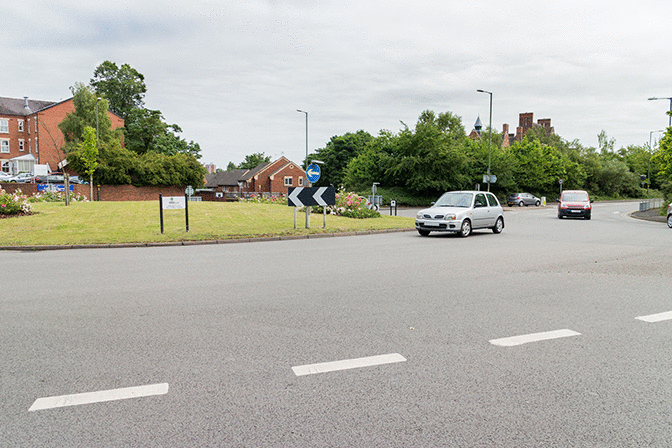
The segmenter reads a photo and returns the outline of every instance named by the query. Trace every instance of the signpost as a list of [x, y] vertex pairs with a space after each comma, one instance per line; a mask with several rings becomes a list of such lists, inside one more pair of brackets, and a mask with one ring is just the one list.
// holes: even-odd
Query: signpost
[[307, 178], [310, 183], [316, 183], [319, 179], [321, 175], [321, 170], [318, 164], [313, 163], [307, 168], [306, 172]]
[[164, 227], [163, 210], [185, 209], [186, 232], [190, 231], [189, 230], [188, 207], [188, 200], [187, 195], [183, 196], [167, 197], [164, 198], [162, 194], [159, 194], [160, 214], [160, 218], [161, 234], [165, 233], [164, 232]]
[[[294, 228], [296, 228], [296, 207], [302, 207], [321, 206], [325, 207], [323, 227], [326, 227], [326, 206], [335, 205], [335, 189], [332, 185], [328, 187], [288, 187], [288, 205], [291, 207], [295, 207], [294, 222]], [[310, 228], [309, 221], [307, 221], [306, 228]]]

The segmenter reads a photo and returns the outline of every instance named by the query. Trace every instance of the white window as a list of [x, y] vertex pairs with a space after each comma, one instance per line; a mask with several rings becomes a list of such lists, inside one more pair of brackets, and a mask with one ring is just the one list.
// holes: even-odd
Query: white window
[[35, 142], [35, 152], [37, 153], [39, 152], [38, 145], [38, 138], [36, 135]]
[[30, 134], [30, 119], [27, 120], [28, 133]]
[[19, 151], [24, 152], [25, 150], [25, 143], [23, 139], [20, 139], [18, 140], [19, 144]]
[[0, 139], [0, 153], [9, 153], [10, 151], [9, 143], [9, 139]]
[[0, 133], [9, 133], [9, 120], [7, 119], [0, 119]]
[[18, 122], [18, 132], [24, 132], [24, 120], [19, 119]]
[[293, 184], [293, 178], [291, 176], [287, 177], [288, 176], [284, 177], [284, 185], [287, 186], [292, 186]]
[[298, 184], [299, 186], [303, 186], [303, 179], [304, 178], [300, 177], [298, 179]]
[[33, 153], [32, 152], [31, 140], [29, 138], [28, 142], [28, 146], [29, 152]]
[[37, 115], [34, 121], [35, 127], [35, 131], [37, 134], [38, 130], [38, 124]]

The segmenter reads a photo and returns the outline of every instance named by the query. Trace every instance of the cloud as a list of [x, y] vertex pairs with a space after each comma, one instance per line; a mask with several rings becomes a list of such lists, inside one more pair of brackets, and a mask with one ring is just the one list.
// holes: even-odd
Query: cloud
[[449, 111], [461, 117], [468, 132], [477, 116], [488, 117], [488, 97], [475, 91], [480, 88], [493, 91], [493, 126], [501, 130], [501, 123], [517, 124], [518, 113], [532, 111], [538, 118], [551, 118], [558, 134], [569, 140], [577, 138], [585, 145], [597, 145], [597, 134], [603, 129], [621, 145], [648, 143], [649, 130], [667, 125], [665, 102], [645, 100], [651, 96], [672, 96], [667, 68], [667, 21], [672, 5], [660, 0], [615, 3], [603, 1], [538, 2], [525, 0], [495, 1], [359, 1], [253, 0], [244, 2], [196, 1], [126, 1], [82, 3], [68, 0], [55, 0], [46, 4], [33, 0], [3, 6], [6, 71], [0, 73], [4, 96], [56, 100], [69, 96], [68, 87], [78, 81], [87, 82], [103, 60], [129, 64], [145, 75], [148, 107], [161, 110], [168, 121], [181, 125], [184, 138], [200, 143], [205, 160], [224, 166], [230, 161], [239, 162], [252, 153], [283, 154], [299, 161], [305, 152], [305, 122], [296, 109], [308, 110], [310, 149], [324, 146], [332, 136], [363, 129], [376, 135], [380, 129], [400, 130], [400, 120], [412, 126], [422, 110]]

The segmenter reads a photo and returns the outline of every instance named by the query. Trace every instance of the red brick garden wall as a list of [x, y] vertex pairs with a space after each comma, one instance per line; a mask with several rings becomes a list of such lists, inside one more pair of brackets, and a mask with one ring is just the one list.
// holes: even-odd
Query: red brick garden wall
[[[160, 194], [167, 196], [184, 196], [185, 187], [135, 187], [131, 185], [103, 185], [99, 187], [94, 186], [94, 200], [109, 201], [139, 201], [158, 200]], [[25, 194], [31, 196], [37, 194], [37, 184], [0, 183], [0, 187], [9, 193], [13, 193], [17, 190], [21, 190]], [[73, 191], [82, 195], [89, 199], [90, 185], [73, 184]]]

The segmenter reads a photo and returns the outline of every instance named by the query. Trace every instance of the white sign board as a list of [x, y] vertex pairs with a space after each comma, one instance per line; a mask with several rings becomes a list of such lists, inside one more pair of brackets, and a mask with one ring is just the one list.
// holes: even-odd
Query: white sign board
[[164, 210], [175, 209], [186, 209], [186, 198], [183, 196], [179, 196], [177, 197], [162, 197], [162, 207]]

